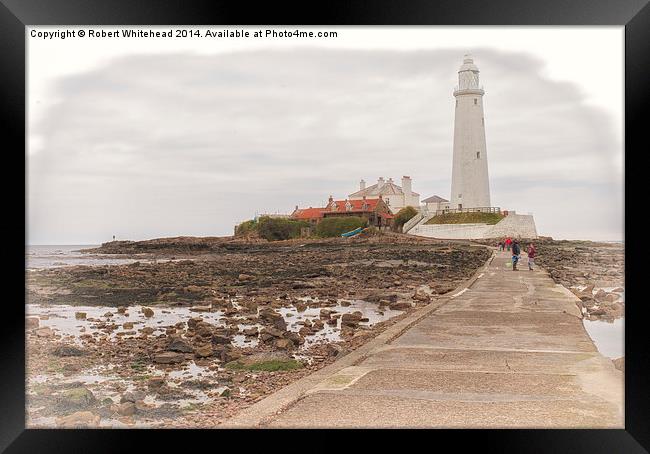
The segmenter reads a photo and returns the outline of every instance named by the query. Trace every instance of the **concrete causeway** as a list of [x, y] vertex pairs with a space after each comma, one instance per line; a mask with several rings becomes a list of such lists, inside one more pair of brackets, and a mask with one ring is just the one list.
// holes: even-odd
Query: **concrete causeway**
[[345, 427], [498, 428], [624, 428], [624, 382], [622, 373], [614, 368], [612, 361], [599, 354], [583, 326], [575, 296], [552, 280], [543, 269], [528, 272], [524, 257], [518, 272], [505, 266], [510, 257], [506, 252], [498, 252], [465, 286], [415, 312], [365, 345], [330, 365], [286, 387], [245, 410], [223, 426], [228, 427], [273, 427], [312, 428]]

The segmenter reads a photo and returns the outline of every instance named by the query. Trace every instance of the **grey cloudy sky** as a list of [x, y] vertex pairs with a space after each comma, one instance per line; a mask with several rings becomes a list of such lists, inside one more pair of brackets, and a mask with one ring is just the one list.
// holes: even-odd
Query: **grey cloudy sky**
[[[452, 93], [463, 52], [456, 48], [422, 49], [368, 49], [313, 47], [240, 50], [212, 55], [183, 51], [113, 55], [94, 67], [54, 77], [47, 90], [31, 97], [29, 135], [36, 151], [28, 153], [28, 235], [30, 244], [75, 244], [104, 242], [115, 235], [120, 239], [140, 239], [163, 236], [231, 234], [234, 224], [262, 212], [291, 212], [295, 206], [322, 206], [331, 194], [339, 199], [356, 190], [361, 177], [372, 184], [378, 176], [398, 178], [410, 174], [414, 190], [424, 198], [436, 194], [448, 198], [451, 174], [454, 104]], [[492, 204], [535, 215], [539, 234], [559, 238], [622, 239], [623, 183], [620, 105], [611, 111], [588, 101], [588, 92], [578, 79], [560, 80], [545, 75], [545, 60], [531, 53], [479, 45], [471, 48], [486, 91], [484, 102]]]

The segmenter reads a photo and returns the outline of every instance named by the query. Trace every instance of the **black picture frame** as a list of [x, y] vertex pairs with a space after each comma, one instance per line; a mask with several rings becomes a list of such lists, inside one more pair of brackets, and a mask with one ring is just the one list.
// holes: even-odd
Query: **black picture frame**
[[[0, 0], [0, 76], [2, 95], [3, 150], [5, 158], [16, 157], [25, 147], [25, 102], [26, 50], [25, 27], [29, 25], [163, 25], [167, 24], [230, 25], [250, 24], [359, 25], [615, 25], [625, 26], [625, 172], [625, 216], [642, 208], [628, 200], [632, 194], [646, 194], [640, 185], [647, 181], [641, 159], [649, 152], [644, 114], [648, 109], [650, 57], [650, 7], [647, 0], [561, 0], [425, 1], [378, 1], [350, 0], [312, 4], [304, 1], [262, 2], [256, 5], [233, 1], [89, 0]], [[18, 301], [25, 296], [25, 268], [25, 225], [21, 226], [15, 219], [26, 219], [26, 201], [15, 196], [17, 183], [3, 178], [5, 200], [12, 198], [18, 201], [5, 217], [6, 244], [11, 246], [9, 268], [5, 273], [4, 284], [21, 296], [5, 299], [2, 315], [0, 370], [0, 449], [9, 452], [100, 452], [129, 451], [139, 439], [169, 449], [200, 449], [198, 443], [221, 444], [226, 436], [246, 450], [271, 446], [293, 450], [339, 449], [339, 443], [367, 450], [382, 446], [386, 437], [410, 446], [415, 435], [428, 447], [442, 447], [447, 440], [462, 450], [471, 441], [479, 446], [482, 452], [606, 452], [628, 453], [647, 452], [650, 447], [650, 403], [646, 365], [650, 357], [644, 324], [647, 311], [640, 297], [643, 264], [640, 260], [645, 248], [643, 233], [634, 234], [633, 214], [625, 222], [626, 249], [626, 316], [625, 430], [471, 430], [460, 432], [448, 430], [375, 433], [372, 437], [355, 431], [346, 431], [347, 438], [357, 443], [341, 442], [339, 435], [311, 434], [301, 442], [288, 441], [293, 435], [283, 431], [258, 430], [251, 435], [237, 431], [173, 430], [25, 430], [25, 347], [24, 308]], [[21, 176], [18, 168], [27, 161], [18, 157], [10, 168], [5, 159], [5, 173]]]

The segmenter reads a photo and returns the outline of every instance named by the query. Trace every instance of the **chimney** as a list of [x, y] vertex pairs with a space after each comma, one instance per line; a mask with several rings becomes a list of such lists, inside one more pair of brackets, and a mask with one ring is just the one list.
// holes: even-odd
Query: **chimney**
[[360, 190], [364, 190], [366, 187], [366, 182], [362, 179], [361, 178], [360, 185]]
[[[407, 198], [410, 197], [412, 193], [412, 182], [410, 177], [408, 176], [403, 176], [402, 179], [402, 189], [406, 199]], [[408, 203], [408, 199], [406, 202]]]
[[377, 188], [378, 190], [382, 188], [384, 184], [384, 179], [383, 177], [379, 177], [377, 183]]
[[388, 183], [393, 183], [393, 181], [392, 176], [390, 179], [389, 177]]
[[295, 206], [295, 211], [298, 211], [298, 205]]

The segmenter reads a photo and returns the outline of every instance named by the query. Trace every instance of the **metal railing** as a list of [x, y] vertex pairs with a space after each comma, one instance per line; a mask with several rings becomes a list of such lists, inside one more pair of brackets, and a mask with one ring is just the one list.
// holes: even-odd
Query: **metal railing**
[[476, 212], [493, 213], [497, 213], [501, 214], [502, 212], [500, 207], [476, 207], [474, 208], [447, 209], [436, 210], [436, 215], [446, 214], [451, 213], [469, 213]]

